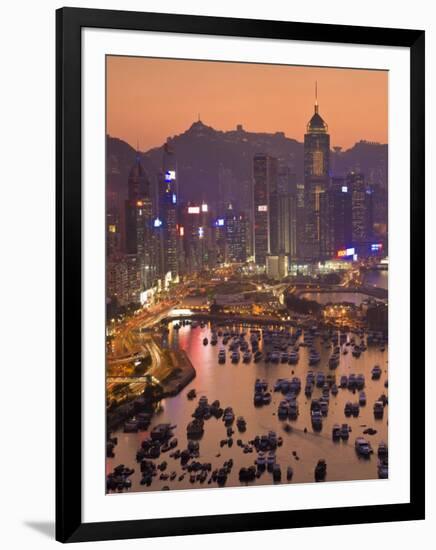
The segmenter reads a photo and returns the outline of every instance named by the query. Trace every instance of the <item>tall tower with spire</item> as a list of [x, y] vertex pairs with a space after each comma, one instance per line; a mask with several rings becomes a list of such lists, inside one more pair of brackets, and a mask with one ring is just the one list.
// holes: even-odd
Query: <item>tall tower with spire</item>
[[315, 96], [314, 113], [307, 125], [307, 129], [304, 138], [304, 172], [305, 194], [305, 258], [310, 261], [318, 261], [328, 257], [327, 247], [328, 233], [327, 221], [328, 217], [327, 194], [330, 178], [330, 136], [328, 132], [328, 126], [319, 113], [317, 82], [315, 82]]

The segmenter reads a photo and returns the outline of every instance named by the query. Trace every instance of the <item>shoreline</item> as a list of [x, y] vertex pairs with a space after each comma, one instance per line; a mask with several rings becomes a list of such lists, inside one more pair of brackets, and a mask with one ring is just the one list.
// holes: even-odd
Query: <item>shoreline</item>
[[[157, 399], [153, 400], [153, 403], [157, 403], [165, 398], [174, 397], [180, 393], [196, 376], [196, 371], [185, 351], [181, 350], [171, 350], [169, 353], [173, 365], [169, 374], [164, 379], [159, 381], [162, 392]], [[138, 396], [134, 397], [132, 395], [132, 399], [127, 402], [120, 405], [114, 410], [106, 412], [106, 423], [107, 429], [110, 433], [115, 430], [137, 412], [135, 404], [138, 400]]]
[[196, 371], [185, 351], [181, 350], [173, 351], [170, 352], [172, 359], [178, 362], [177, 366], [173, 367], [173, 370], [169, 376], [160, 382], [163, 390], [162, 398], [173, 397], [182, 391], [196, 376]]

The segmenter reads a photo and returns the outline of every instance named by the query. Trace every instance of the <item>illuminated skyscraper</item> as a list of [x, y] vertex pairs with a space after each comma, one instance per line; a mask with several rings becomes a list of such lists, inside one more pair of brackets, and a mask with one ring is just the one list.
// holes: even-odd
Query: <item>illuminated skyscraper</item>
[[266, 262], [266, 257], [274, 247], [276, 252], [278, 245], [278, 225], [277, 210], [278, 206], [277, 197], [277, 159], [264, 154], [256, 154], [253, 160], [253, 207], [254, 229], [253, 234], [255, 263], [260, 266], [265, 266]]
[[305, 191], [304, 183], [301, 182], [296, 184], [296, 250], [296, 254], [299, 259], [304, 259], [305, 247]]
[[235, 195], [235, 191], [237, 187], [233, 173], [231, 169], [227, 168], [226, 169], [221, 163], [218, 169], [218, 213], [220, 216], [224, 215], [229, 205], [230, 204], [234, 203]]
[[121, 237], [122, 233], [119, 194], [115, 192], [107, 191], [106, 210], [106, 245], [107, 257], [110, 258], [121, 253], [122, 249], [122, 242]]
[[372, 225], [372, 189], [366, 183], [363, 174], [353, 172], [348, 174], [346, 179], [347, 185], [351, 192], [351, 210], [352, 232], [352, 240], [353, 244], [359, 251], [360, 255], [365, 254], [371, 242], [373, 236]]
[[152, 204], [149, 181], [142, 165], [138, 154], [129, 174], [128, 183], [128, 197], [125, 203], [125, 251], [128, 255], [137, 257], [137, 262], [131, 261], [131, 266], [136, 266], [139, 271], [139, 277], [143, 288], [148, 288], [152, 283], [155, 276], [155, 267], [152, 238]]
[[321, 195], [327, 191], [329, 184], [330, 154], [330, 137], [328, 133], [328, 126], [319, 114], [319, 110], [317, 98], [317, 89], [315, 89], [315, 102], [314, 113], [307, 126], [307, 132], [304, 137], [304, 167], [305, 189], [305, 255], [308, 260], [319, 260], [323, 255], [321, 240], [322, 226], [326, 220], [320, 220]]
[[350, 248], [352, 244], [352, 213], [351, 190], [348, 186], [344, 177], [333, 177], [331, 187], [328, 194], [329, 198], [330, 214], [330, 224], [332, 232], [332, 256], [335, 256], [339, 250]]
[[291, 172], [289, 167], [283, 163], [279, 166], [278, 173], [278, 195], [277, 218], [278, 240], [277, 252], [286, 255], [288, 259], [292, 260], [296, 258], [297, 236], [297, 211], [296, 176]]
[[162, 172], [159, 176], [158, 181], [158, 190], [159, 210], [158, 215], [162, 223], [162, 254], [163, 271], [162, 276], [170, 272], [173, 279], [178, 276], [178, 232], [177, 228], [178, 222], [178, 191], [177, 168], [176, 157], [167, 142], [164, 147], [162, 167]]
[[183, 247], [183, 251], [185, 262], [185, 269], [187, 273], [193, 273], [197, 271], [206, 270], [215, 267], [217, 259], [216, 241], [215, 237], [216, 231], [208, 204], [204, 203], [200, 204], [194, 204], [190, 203], [181, 209], [179, 233]]
[[285, 254], [290, 260], [294, 260], [296, 257], [297, 241], [297, 215], [296, 198], [295, 194], [288, 194], [279, 196], [278, 212], [279, 253]]
[[138, 254], [143, 249], [144, 233], [145, 229], [144, 224], [144, 220], [142, 216], [142, 202], [146, 198], [151, 202], [149, 194], [149, 183], [143, 167], [140, 161], [139, 153], [137, 155], [135, 161], [130, 171], [128, 179], [128, 197], [125, 203], [125, 251], [129, 254]]
[[247, 259], [247, 220], [245, 215], [236, 213], [230, 204], [226, 214], [225, 223], [226, 247], [226, 259], [230, 262], [235, 262], [244, 263]]

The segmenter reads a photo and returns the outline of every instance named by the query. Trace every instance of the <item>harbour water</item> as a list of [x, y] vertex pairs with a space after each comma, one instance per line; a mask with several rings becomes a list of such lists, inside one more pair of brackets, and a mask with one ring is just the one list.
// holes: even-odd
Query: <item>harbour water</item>
[[[300, 358], [297, 365], [265, 363], [264, 361], [232, 364], [227, 346], [227, 359], [225, 364], [218, 364], [218, 351], [224, 347], [220, 337], [216, 346], [202, 344], [204, 338], [211, 338], [211, 326], [192, 328], [188, 325], [176, 330], [169, 324], [168, 346], [185, 350], [196, 370], [196, 378], [176, 396], [162, 401], [161, 411], [154, 416], [150, 428], [161, 423], [176, 424], [174, 434], [178, 441], [178, 449], [185, 449], [187, 445], [186, 425], [190, 422], [199, 397], [206, 396], [210, 403], [218, 398], [222, 407], [232, 406], [236, 417], [243, 416], [247, 423], [246, 433], [239, 433], [235, 423], [234, 446], [220, 448], [220, 441], [226, 438], [226, 429], [222, 420], [213, 417], [205, 422], [205, 431], [200, 443], [200, 462], [211, 462], [213, 469], [222, 467], [225, 461], [232, 458], [234, 466], [225, 486], [241, 486], [238, 476], [241, 467], [253, 465], [257, 453], [244, 454], [242, 448], [236, 445], [238, 437], [245, 443], [258, 435], [267, 434], [270, 429], [283, 437], [283, 445], [277, 449], [276, 456], [282, 470], [282, 483], [286, 483], [286, 467], [291, 466], [294, 472], [292, 483], [314, 482], [314, 469], [319, 459], [324, 458], [327, 463], [327, 481], [377, 479], [377, 447], [380, 441], [388, 442], [388, 405], [385, 409], [382, 420], [374, 420], [373, 405], [381, 394], [388, 394], [384, 384], [387, 379], [388, 356], [387, 347], [383, 351], [377, 346], [371, 346], [356, 359], [350, 352], [345, 355], [341, 353], [339, 366], [334, 370], [329, 370], [328, 361], [332, 351], [317, 337], [314, 345], [321, 355], [321, 362], [315, 367], [308, 365], [308, 348], [300, 347]], [[310, 415], [310, 399], [303, 394], [306, 375], [309, 370], [335, 374], [338, 386], [341, 375], [362, 373], [365, 377], [366, 406], [361, 407], [358, 418], [344, 416], [344, 406], [347, 401], [358, 402], [358, 393], [341, 388], [336, 396], [331, 395], [328, 416], [324, 418], [322, 431], [317, 433], [312, 430]], [[150, 432], [126, 433], [120, 431], [113, 434], [118, 440], [114, 458], [107, 459], [107, 473], [119, 464], [134, 468], [131, 491], [155, 491], [167, 486], [171, 489], [212, 488], [218, 485], [190, 483], [188, 474], [181, 482], [177, 478], [182, 472], [179, 460], [171, 459], [166, 452], [155, 462], [168, 461], [167, 473], [178, 472], [175, 481], [161, 480], [156, 475], [150, 487], [140, 485], [141, 473], [134, 457], [142, 441]], [[271, 391], [278, 378], [291, 378], [298, 375], [302, 383], [302, 390], [298, 396], [299, 415], [297, 420], [288, 422], [294, 427], [291, 433], [286, 433], [276, 413], [283, 396], [280, 392], [273, 392], [271, 404], [256, 408], [253, 403], [254, 385], [257, 378], [265, 378]], [[358, 458], [354, 448], [354, 441], [357, 436], [363, 436], [370, 442], [375, 452], [368, 460]], [[352, 428], [348, 442], [332, 442], [332, 426], [347, 422]], [[249, 484], [264, 485], [273, 483], [272, 475], [266, 471], [262, 476]], [[381, 366], [382, 374], [380, 380], [371, 380], [371, 368], [377, 364]], [[187, 394], [193, 387], [197, 390], [197, 398], [192, 401], [187, 399]], [[364, 435], [363, 431], [370, 426], [378, 432], [374, 435]], [[315, 388], [311, 399], [321, 397], [321, 388]]]
[[[300, 297], [318, 302], [323, 305], [330, 303], [340, 303], [345, 302], [352, 303], [357, 306], [360, 306], [362, 302], [371, 297], [363, 293], [353, 292], [308, 292], [300, 295]], [[368, 270], [364, 276], [364, 284], [371, 287], [372, 286], [388, 290], [388, 270]]]
[[330, 303], [341, 303], [345, 302], [352, 303], [357, 306], [358, 306], [365, 300], [369, 298], [369, 296], [365, 294], [360, 293], [334, 292], [308, 292], [300, 295], [300, 297], [308, 300], [312, 300], [317, 302], [323, 305]]
[[370, 270], [365, 273], [364, 280], [365, 284], [372, 286], [376, 286], [380, 288], [388, 289], [388, 270]]

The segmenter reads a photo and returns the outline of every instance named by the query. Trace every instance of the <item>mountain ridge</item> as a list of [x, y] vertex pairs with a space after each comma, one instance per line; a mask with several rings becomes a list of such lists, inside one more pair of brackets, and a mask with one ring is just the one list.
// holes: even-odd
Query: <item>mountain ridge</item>
[[[281, 158], [296, 175], [297, 181], [303, 181], [304, 144], [295, 139], [287, 137], [283, 132], [268, 133], [264, 132], [247, 132], [239, 124], [235, 130], [223, 131], [204, 124], [200, 120], [195, 122], [184, 132], [169, 138], [168, 143], [175, 153], [177, 158], [180, 199], [184, 201], [195, 201], [206, 200], [214, 202], [219, 201], [219, 182], [225, 174], [234, 190], [236, 202], [243, 201], [251, 180], [252, 159], [255, 154], [264, 153]], [[139, 153], [127, 143], [118, 138], [107, 135], [107, 163], [108, 189], [118, 192], [122, 198], [126, 196], [128, 173], [138, 153], [151, 182], [155, 182], [162, 165], [163, 145]], [[361, 140], [345, 151], [336, 148], [331, 154], [332, 175], [342, 175], [352, 170], [363, 172], [369, 183], [383, 186], [387, 186], [387, 173], [388, 145]]]

